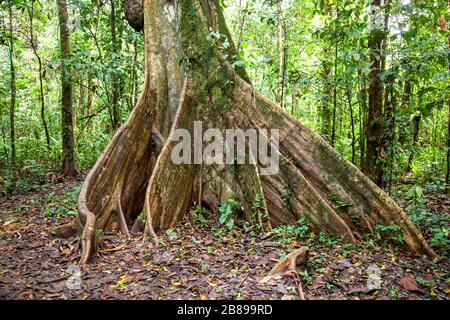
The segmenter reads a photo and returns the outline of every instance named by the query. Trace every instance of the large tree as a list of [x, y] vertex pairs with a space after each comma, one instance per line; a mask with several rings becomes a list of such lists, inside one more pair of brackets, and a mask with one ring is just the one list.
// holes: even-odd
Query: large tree
[[[215, 212], [222, 203], [233, 197], [242, 204], [242, 216], [263, 230], [269, 230], [273, 225], [293, 223], [302, 217], [315, 229], [342, 236], [351, 243], [364, 233], [373, 232], [375, 224], [399, 225], [407, 247], [412, 251], [434, 255], [421, 234], [397, 204], [353, 165], [347, 161], [318, 135], [300, 123], [281, 108], [254, 89], [244, 68], [234, 61], [236, 50], [225, 22], [219, 0], [143, 0], [143, 25], [136, 13], [130, 15], [130, 9], [125, 9], [126, 16], [133, 16], [132, 24], [137, 29], [143, 28], [145, 39], [145, 80], [141, 96], [125, 124], [121, 126], [86, 178], [78, 199], [79, 219], [72, 226], [82, 232], [82, 251], [81, 263], [86, 263], [95, 251], [95, 230], [109, 228], [114, 222], [119, 223], [123, 234], [129, 235], [129, 228], [141, 213], [147, 217], [145, 234], [154, 241], [158, 231], [172, 227], [187, 213], [192, 205], [202, 205]], [[273, 175], [260, 175], [261, 166], [252, 164], [230, 165], [173, 164], [170, 155], [177, 143], [174, 138], [175, 129], [182, 128], [193, 133], [194, 121], [202, 121], [204, 128], [280, 129], [279, 147], [272, 146], [272, 151], [280, 154], [280, 171]], [[138, 0], [134, 7], [139, 8], [141, 4]]]

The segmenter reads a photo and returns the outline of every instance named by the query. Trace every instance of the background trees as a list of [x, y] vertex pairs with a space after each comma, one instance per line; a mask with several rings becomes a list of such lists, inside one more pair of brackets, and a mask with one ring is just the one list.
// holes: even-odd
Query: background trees
[[[448, 135], [449, 58], [448, 3], [444, 1], [319, 1], [229, 0], [224, 2], [228, 23], [239, 51], [234, 63], [245, 65], [256, 88], [271, 97], [306, 125], [321, 133], [340, 152], [385, 188], [400, 180], [431, 182], [443, 191], [448, 173], [447, 155]], [[15, 167], [15, 175], [30, 183], [48, 178], [60, 171], [62, 156], [61, 88], [57, 0], [9, 0], [2, 2], [0, 17], [0, 115], [0, 177], [9, 184]], [[124, 22], [123, 1], [68, 0], [67, 4], [71, 51], [65, 62], [70, 71], [72, 89], [74, 149], [76, 159], [82, 172], [91, 167], [115, 130], [133, 108], [143, 79], [143, 37]], [[374, 20], [371, 5], [379, 5], [382, 24], [380, 29], [372, 30], [369, 23]]]

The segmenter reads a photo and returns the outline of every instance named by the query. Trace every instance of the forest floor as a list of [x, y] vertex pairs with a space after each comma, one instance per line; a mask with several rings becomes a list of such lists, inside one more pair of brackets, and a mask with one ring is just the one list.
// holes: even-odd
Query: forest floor
[[[303, 241], [284, 235], [279, 232], [269, 237], [262, 237], [237, 227], [229, 231], [217, 223], [217, 217], [191, 219], [179, 223], [176, 227], [161, 235], [159, 247], [154, 247], [137, 237], [127, 242], [115, 233], [99, 233], [99, 253], [90, 265], [79, 270], [76, 264], [80, 256], [79, 241], [59, 239], [50, 235], [49, 230], [54, 225], [69, 221], [76, 212], [76, 199], [82, 180], [78, 179], [51, 184], [31, 190], [0, 195], [0, 299], [298, 299], [299, 282], [307, 299], [450, 299], [450, 261], [448, 256], [442, 256], [433, 262], [424, 257], [413, 256], [396, 248], [362, 241], [357, 245], [346, 245], [331, 237], [323, 235]], [[311, 249], [307, 270], [299, 270], [298, 277], [276, 278], [265, 284], [259, 282], [281, 258], [294, 249], [306, 245]], [[449, 211], [448, 202], [435, 204]]]

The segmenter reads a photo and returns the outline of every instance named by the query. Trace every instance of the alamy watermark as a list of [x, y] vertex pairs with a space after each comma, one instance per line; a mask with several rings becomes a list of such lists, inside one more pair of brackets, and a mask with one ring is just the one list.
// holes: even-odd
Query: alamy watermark
[[[190, 131], [186, 129], [176, 129], [170, 137], [171, 141], [178, 142], [174, 147], [171, 154], [171, 159], [174, 164], [199, 164], [212, 165], [255, 164], [259, 165], [261, 175], [273, 175], [279, 172], [279, 129], [249, 129], [245, 130], [239, 129], [228, 129], [222, 130], [215, 128], [208, 128], [203, 134], [203, 123], [200, 121], [194, 121], [193, 138]], [[204, 143], [207, 145], [203, 148]]]
[[66, 281], [66, 287], [70, 290], [77, 290], [81, 289], [81, 282], [82, 284], [81, 277], [81, 270], [78, 266], [74, 265], [70, 265], [67, 270], [67, 272], [71, 275]]
[[375, 264], [371, 264], [367, 269], [367, 275], [368, 275], [366, 284], [368, 289], [375, 290], [377, 290], [381, 289], [382, 280], [381, 277], [381, 272], [380, 268], [376, 265]]

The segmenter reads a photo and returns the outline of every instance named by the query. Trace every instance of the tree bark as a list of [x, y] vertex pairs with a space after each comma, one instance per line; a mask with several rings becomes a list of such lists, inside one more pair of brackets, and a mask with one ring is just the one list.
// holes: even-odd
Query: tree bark
[[[118, 78], [116, 74], [113, 74], [112, 81], [112, 97], [111, 101], [112, 105], [113, 127], [114, 131], [115, 131], [120, 127], [121, 123], [121, 116], [119, 103], [120, 89], [120, 84], [117, 78]], [[113, 55], [117, 55], [118, 51], [117, 35], [116, 24], [116, 9], [115, 4], [116, 0], [110, 0], [111, 11], [110, 14], [111, 39], [112, 47], [112, 51]]]
[[45, 112], [45, 100], [43, 78], [43, 72], [42, 59], [38, 52], [38, 48], [37, 39], [35, 39], [34, 34], [33, 20], [34, 18], [34, 5], [35, 1], [33, 0], [31, 3], [31, 7], [29, 6], [26, 7], [28, 12], [30, 33], [30, 41], [32, 50], [38, 62], [39, 81], [40, 97], [41, 110], [40, 111], [41, 119], [44, 129], [46, 141], [47, 150], [51, 150], [50, 136], [46, 119]]
[[[331, 98], [333, 89], [331, 84], [333, 75], [333, 71], [331, 67], [332, 56], [330, 48], [328, 45], [324, 45], [323, 50], [323, 59], [322, 63], [323, 73], [323, 93], [321, 113], [321, 134], [324, 139], [329, 142], [331, 138]], [[325, 28], [329, 24], [328, 20], [332, 13], [331, 6], [328, 1], [325, 4], [325, 14], [326, 18], [325, 23]]]
[[9, 17], [9, 32], [10, 48], [9, 52], [10, 66], [10, 75], [11, 79], [10, 86], [10, 110], [9, 114], [10, 118], [10, 135], [11, 157], [11, 168], [13, 174], [15, 172], [16, 164], [16, 156], [15, 133], [15, 115], [16, 93], [16, 77], [14, 59], [14, 47], [13, 24], [13, 12], [12, 1], [8, 1]]
[[[231, 59], [237, 51], [226, 26], [219, 1], [181, 0], [178, 5], [166, 0], [144, 0], [145, 76], [143, 91], [127, 122], [121, 126], [86, 178], [78, 198], [79, 220], [74, 226], [82, 231], [81, 240], [83, 251], [80, 263], [87, 263], [95, 250], [95, 230], [109, 228], [114, 220], [118, 222], [124, 235], [129, 236], [129, 228], [141, 213], [147, 218], [145, 234], [156, 244], [157, 233], [175, 225], [200, 198], [200, 205], [216, 212], [220, 204], [231, 198], [236, 199], [243, 207], [242, 216], [262, 230], [269, 230], [274, 225], [294, 223], [302, 216], [314, 229], [340, 235], [349, 242], [355, 242], [355, 234], [371, 233], [376, 223], [401, 226], [406, 245], [410, 250], [434, 256], [421, 234], [395, 202], [315, 133], [301, 124], [284, 110], [255, 90], [248, 79], [245, 69], [239, 67], [233, 68]], [[261, 175], [262, 164], [206, 165], [196, 159], [193, 164], [175, 164], [170, 156], [176, 145], [175, 129], [184, 129], [193, 134], [195, 121], [201, 121], [204, 128], [237, 128], [280, 129], [279, 145], [271, 144], [271, 152], [280, 156], [280, 170], [272, 175]], [[216, 46], [207, 35], [211, 32], [221, 33], [231, 45], [226, 49]], [[353, 204], [348, 207], [338, 209], [330, 198], [330, 193]], [[355, 224], [350, 218], [357, 214], [363, 223]], [[195, 140], [193, 147], [200, 147]], [[183, 62], [182, 69], [179, 64], [180, 58]]]
[[285, 27], [282, 6], [282, 0], [278, 0], [277, 5], [277, 38], [278, 60], [278, 80], [280, 85], [277, 96], [280, 106], [283, 107], [284, 94], [285, 60]]
[[416, 115], [413, 116], [413, 130], [412, 141], [411, 150], [410, 154], [408, 158], [406, 173], [410, 173], [412, 169], [412, 164], [414, 156], [414, 155], [417, 151], [419, 138], [420, 124], [422, 116], [420, 114]]
[[366, 144], [366, 139], [367, 133], [366, 135], [367, 121], [367, 97], [366, 82], [366, 78], [364, 74], [361, 70], [358, 70], [359, 90], [360, 94], [360, 98], [359, 127], [360, 127], [359, 134], [360, 158], [360, 164], [359, 168], [365, 173], [365, 166]]
[[62, 115], [62, 165], [62, 174], [66, 177], [73, 177], [77, 175], [77, 171], [74, 152], [73, 114], [72, 99], [72, 94], [71, 71], [68, 61], [70, 57], [70, 32], [68, 26], [68, 19], [67, 4], [66, 0], [57, 0], [60, 36], [61, 64], [61, 77], [62, 89], [61, 93]]
[[[447, 145], [446, 166], [446, 170], [445, 179], [447, 195], [448, 193], [450, 196], [450, 95], [449, 93], [448, 100], [448, 115], [447, 136]], [[450, 72], [450, 34], [448, 37], [448, 47], [449, 51], [447, 55], [448, 61], [448, 68]], [[450, 9], [450, 1], [448, 1], [448, 6]]]
[[352, 138], [351, 144], [351, 148], [352, 152], [351, 161], [354, 165], [355, 163], [355, 147], [356, 143], [355, 130], [354, 118], [352, 100], [352, 92], [350, 88], [347, 88], [347, 96], [349, 111], [350, 115], [351, 135], [351, 140]]
[[[384, 32], [382, 28], [375, 25], [369, 36], [369, 43], [371, 66], [369, 88], [369, 98], [367, 126], [367, 144], [365, 162], [365, 174], [373, 180], [378, 186], [382, 186], [382, 180], [383, 176], [382, 167], [383, 150], [382, 146], [383, 142], [383, 128], [382, 95], [382, 83], [380, 78], [382, 55], [382, 45], [384, 37]], [[372, 17], [373, 21], [377, 20], [375, 8], [380, 8], [381, 4], [381, 0], [373, 0]]]

